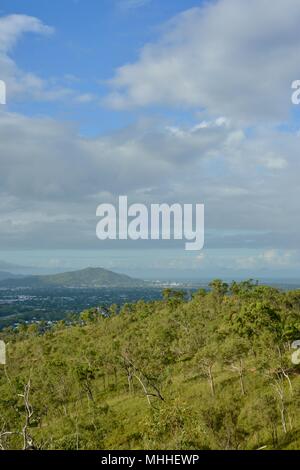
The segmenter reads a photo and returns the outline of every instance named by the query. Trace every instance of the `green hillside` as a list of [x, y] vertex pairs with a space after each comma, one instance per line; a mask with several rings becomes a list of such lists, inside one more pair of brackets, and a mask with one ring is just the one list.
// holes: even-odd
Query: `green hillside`
[[0, 286], [9, 288], [24, 287], [29, 287], [33, 288], [40, 287], [79, 287], [87, 287], [91, 288], [102, 287], [128, 287], [132, 286], [143, 285], [143, 281], [134, 279], [128, 276], [122, 274], [118, 274], [102, 268], [87, 268], [82, 270], [63, 273], [52, 275], [28, 276], [24, 277], [21, 279], [10, 279], [0, 282]]
[[300, 338], [300, 291], [283, 292], [248, 282], [228, 286], [220, 281], [214, 281], [211, 292], [198, 291], [190, 301], [186, 301], [184, 293], [166, 290], [162, 301], [124, 305], [120, 312], [114, 305], [103, 316], [100, 309], [93, 309], [83, 312], [80, 319], [71, 326], [61, 322], [48, 330], [44, 324], [25, 326], [2, 332], [1, 336], [8, 344], [8, 362], [6, 368], [0, 365], [0, 444], [1, 448], [87, 449], [300, 449], [300, 368], [292, 362], [292, 342]]

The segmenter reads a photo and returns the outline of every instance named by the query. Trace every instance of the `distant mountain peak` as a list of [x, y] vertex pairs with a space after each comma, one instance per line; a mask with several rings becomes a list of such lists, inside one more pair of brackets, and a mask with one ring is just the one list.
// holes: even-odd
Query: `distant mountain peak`
[[120, 274], [100, 267], [89, 267], [79, 270], [51, 275], [27, 276], [20, 279], [7, 279], [0, 282], [1, 287], [15, 288], [20, 287], [31, 287], [35, 288], [40, 287], [66, 287], [83, 288], [118, 287], [130, 287], [141, 286], [145, 284], [143, 280], [134, 279], [124, 274]]
[[5, 271], [2, 271], [1, 269], [0, 274], [0, 281], [8, 279], [18, 279], [23, 276], [15, 274]]

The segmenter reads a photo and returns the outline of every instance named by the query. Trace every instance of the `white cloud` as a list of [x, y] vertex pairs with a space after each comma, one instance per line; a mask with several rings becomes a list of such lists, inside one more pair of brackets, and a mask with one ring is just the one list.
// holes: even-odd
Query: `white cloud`
[[0, 78], [6, 82], [8, 99], [8, 103], [13, 99], [24, 100], [28, 99], [42, 101], [51, 101], [69, 98], [81, 103], [90, 102], [87, 98], [87, 94], [77, 96], [77, 93], [71, 89], [64, 86], [57, 85], [53, 85], [51, 79], [47, 80], [41, 78], [33, 73], [25, 71], [19, 68], [12, 57], [13, 50], [16, 45], [22, 38], [26, 34], [32, 33], [40, 35], [50, 35], [54, 33], [54, 29], [44, 24], [37, 18], [25, 15], [15, 15], [4, 16], [0, 17]]
[[[26, 240], [34, 246], [41, 239], [47, 248], [55, 241], [76, 242], [85, 248], [89, 241], [95, 242], [95, 209], [98, 203], [112, 201], [120, 194], [127, 194], [133, 202], [205, 202], [207, 241], [215, 246], [244, 246], [265, 248], [265, 254], [257, 261], [271, 265], [288, 259], [267, 250], [269, 246], [291, 248], [299, 245], [299, 209], [300, 189], [298, 177], [300, 171], [299, 150], [300, 135], [280, 132], [266, 126], [255, 126], [250, 135], [239, 121], [250, 118], [256, 123], [270, 115], [280, 121], [286, 113], [288, 104], [282, 95], [288, 75], [294, 70], [292, 64], [299, 47], [297, 14], [294, 0], [278, 1], [266, 15], [267, 5], [265, 0], [246, 2], [231, 0], [219, 0], [202, 9], [196, 9], [179, 16], [169, 26], [169, 31], [159, 44], [146, 46], [138, 63], [119, 70], [114, 83], [116, 90], [125, 87], [117, 98], [123, 106], [163, 103], [207, 108], [206, 112], [198, 111], [198, 123], [187, 127], [173, 122], [143, 120], [128, 128], [96, 138], [82, 138], [75, 126], [52, 119], [32, 118], [0, 110], [0, 240], [3, 246], [19, 238], [22, 247]], [[2, 43], [0, 50], [0, 73], [10, 77], [11, 94], [21, 95], [25, 89], [36, 99], [59, 99], [68, 95], [80, 102], [89, 102], [95, 98], [89, 94], [76, 96], [66, 89], [58, 89], [32, 74], [21, 71], [10, 56], [12, 48], [24, 32], [49, 33], [48, 28], [35, 19], [5, 17], [0, 24]], [[209, 259], [200, 257], [200, 264], [209, 264]], [[243, 262], [255, 264], [249, 257]], [[278, 66], [282, 56], [284, 65]]]
[[243, 256], [236, 259], [236, 263], [238, 268], [244, 269], [263, 268], [286, 268], [300, 265], [299, 264], [299, 254], [297, 251], [289, 250], [280, 250], [270, 249], [262, 252], [253, 256]]
[[148, 44], [142, 49], [138, 62], [121, 66], [111, 81], [112, 92], [107, 99], [107, 103], [114, 108], [125, 108], [158, 104], [179, 107], [204, 108], [213, 115], [223, 115], [239, 120], [255, 123], [267, 120], [271, 122], [282, 121], [287, 118], [291, 105], [291, 82], [299, 77], [300, 33], [300, 12], [298, 0], [278, 0], [270, 5], [270, 0], [218, 0], [184, 12], [176, 17], [166, 25], [164, 34], [157, 43]]
[[262, 159], [262, 160], [266, 167], [272, 170], [278, 170], [283, 169], [288, 165], [287, 160], [274, 152], [266, 152], [265, 156]]
[[[0, 165], [1, 210], [0, 233], [15, 233], [15, 220], [18, 224], [18, 231], [29, 233], [32, 240], [41, 233], [49, 241], [64, 232], [69, 232], [71, 239], [74, 233], [82, 233], [81, 244], [87, 238], [94, 240], [95, 208], [100, 202], [111, 202], [120, 194], [127, 194], [132, 202], [204, 202], [206, 206], [206, 230], [217, 230], [215, 245], [224, 246], [228, 243], [245, 246], [247, 238], [253, 238], [255, 247], [264, 245], [268, 237], [278, 233], [277, 243], [287, 247], [291, 242], [289, 237], [300, 230], [298, 219], [298, 202], [300, 197], [298, 179], [300, 164], [298, 156], [299, 136], [291, 134], [279, 134], [273, 131], [258, 133], [250, 139], [241, 131], [226, 122], [206, 121], [206, 126], [176, 127], [141, 122], [129, 128], [102, 137], [85, 139], [80, 136], [76, 127], [52, 119], [32, 118], [0, 111]], [[265, 162], [267, 150], [276, 162], [276, 157], [288, 160], [288, 165], [273, 165], [270, 170], [270, 158]], [[240, 235], [224, 235], [229, 231], [238, 231]]]
[[45, 82], [32, 73], [27, 73], [19, 69], [13, 60], [10, 55], [13, 49], [25, 33], [32, 33], [46, 35], [53, 33], [53, 29], [43, 24], [39, 19], [25, 15], [9, 15], [11, 16], [0, 17], [0, 73], [1, 77], [6, 83], [9, 96], [25, 94], [26, 95], [33, 94], [37, 94], [41, 95], [45, 90]]
[[37, 18], [25, 15], [8, 15], [10, 16], [0, 17], [0, 49], [2, 53], [8, 53], [16, 44], [19, 39], [26, 33], [47, 34], [51, 34], [54, 30], [50, 27], [45, 25]]

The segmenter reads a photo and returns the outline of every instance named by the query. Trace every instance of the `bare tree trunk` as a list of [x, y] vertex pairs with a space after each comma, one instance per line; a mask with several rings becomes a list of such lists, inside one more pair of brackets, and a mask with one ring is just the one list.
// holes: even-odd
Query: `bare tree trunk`
[[285, 414], [285, 409], [284, 404], [285, 403], [281, 402], [280, 410], [281, 416], [282, 425], [284, 433], [286, 434], [287, 432], [287, 428]]
[[132, 373], [129, 371], [127, 371], [127, 377], [129, 392], [129, 394], [133, 394], [134, 392], [134, 387], [132, 379]]
[[245, 392], [244, 382], [243, 373], [243, 363], [242, 359], [240, 359], [239, 376], [240, 380], [241, 392], [244, 397], [246, 393]]
[[211, 365], [209, 365], [208, 368], [208, 376], [210, 385], [211, 393], [214, 398], [215, 395], [215, 386], [214, 379], [212, 371], [213, 366]]
[[282, 367], [281, 370], [284, 376], [287, 380], [288, 381], [290, 390], [293, 395], [293, 388], [292, 383], [288, 374]]
[[151, 406], [151, 404], [150, 397], [145, 385], [144, 384], [140, 377], [136, 374], [134, 375], [141, 385], [145, 394], [146, 397], [149, 405]]
[[293, 422], [290, 414], [288, 413], [289, 426], [291, 431], [293, 431]]
[[241, 358], [238, 365], [233, 364], [235, 363], [230, 364], [230, 370], [231, 370], [236, 373], [238, 373], [240, 385], [241, 392], [242, 396], [245, 396], [246, 394], [244, 383], [244, 367], [242, 359]]
[[85, 387], [87, 395], [89, 401], [90, 399], [93, 403], [95, 402], [93, 394], [92, 389], [89, 382], [87, 381], [86, 380]]
[[17, 432], [1, 431], [0, 434], [0, 450], [4, 451], [7, 450], [5, 446], [4, 448], [3, 438], [5, 438], [9, 436], [15, 435], [19, 435], [22, 433]]
[[76, 421], [76, 449], [78, 452], [79, 448], [79, 435], [78, 428], [78, 424]]
[[[129, 389], [129, 393], [134, 392], [134, 386], [133, 377], [137, 380], [141, 386], [146, 397], [149, 405], [152, 406], [150, 398], [151, 397], [157, 398], [163, 401], [165, 401], [160, 391], [158, 386], [153, 379], [149, 379], [146, 374], [137, 367], [135, 365], [128, 357], [123, 357], [125, 367], [126, 371]], [[154, 389], [150, 392], [148, 389]]]
[[283, 431], [286, 435], [287, 431], [286, 416], [286, 412], [284, 400], [284, 389], [282, 381], [282, 379], [278, 378], [273, 385], [273, 387], [275, 390], [279, 400], [279, 405], [281, 420]]
[[22, 430], [23, 442], [23, 450], [35, 449], [34, 448], [34, 446], [32, 438], [29, 433], [28, 430], [29, 425], [30, 427], [30, 422], [34, 412], [32, 407], [29, 401], [29, 397], [31, 386], [31, 382], [30, 378], [28, 382], [25, 386], [24, 388], [24, 392], [25, 393], [18, 395], [24, 399], [25, 411], [26, 412], [25, 419], [25, 423]]

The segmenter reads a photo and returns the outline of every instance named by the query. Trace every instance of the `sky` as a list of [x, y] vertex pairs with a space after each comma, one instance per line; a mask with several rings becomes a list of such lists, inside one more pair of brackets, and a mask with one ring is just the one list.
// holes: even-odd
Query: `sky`
[[[300, 8], [298, 0], [254, 0], [247, 2], [227, 0], [2, 0], [0, 8], [0, 78], [7, 84], [7, 105], [0, 105], [0, 261], [57, 269], [101, 266], [141, 277], [207, 278], [212, 277], [298, 278], [300, 265], [299, 236], [300, 188], [299, 184], [300, 108], [291, 103], [291, 83], [300, 78]], [[203, 203], [205, 207], [205, 246], [201, 252], [185, 252], [183, 242], [100, 242], [96, 237], [96, 207], [102, 203], [115, 203], [119, 195], [128, 195], [129, 201], [141, 203]]]

